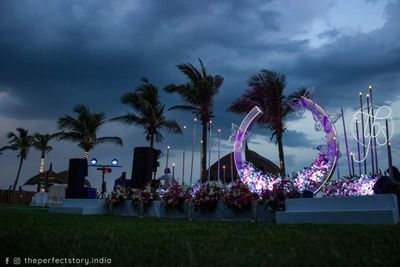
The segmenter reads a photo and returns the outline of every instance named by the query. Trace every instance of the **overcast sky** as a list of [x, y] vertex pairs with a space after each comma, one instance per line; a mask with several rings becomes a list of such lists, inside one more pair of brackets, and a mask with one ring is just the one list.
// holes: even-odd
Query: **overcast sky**
[[[188, 1], [180, 0], [158, 1], [64, 1], [60, 0], [26, 1], [0, 0], [0, 146], [7, 144], [6, 133], [18, 127], [28, 128], [30, 132], [56, 132], [56, 119], [65, 114], [71, 114], [74, 104], [85, 104], [96, 112], [104, 111], [108, 118], [125, 113], [129, 109], [120, 103], [120, 95], [137, 87], [143, 75], [161, 89], [167, 84], [185, 82], [184, 76], [177, 70], [176, 65], [183, 62], [190, 62], [196, 65], [198, 56], [203, 60], [209, 73], [221, 75], [226, 79], [216, 100], [214, 126], [222, 129], [223, 154], [228, 153], [232, 146], [228, 141], [231, 123], [240, 124], [242, 117], [224, 112], [246, 87], [246, 82], [250, 76], [264, 68], [285, 73], [288, 81], [287, 94], [300, 87], [313, 88], [315, 101], [332, 113], [345, 108], [347, 123], [358, 106], [358, 92], [367, 90], [369, 83], [374, 87], [374, 100], [377, 105], [389, 105], [398, 112], [394, 114], [395, 125], [399, 130], [400, 93], [400, 1], [385, 0], [243, 1]], [[321, 141], [321, 136], [314, 132], [311, 116], [293, 117], [288, 124], [284, 139], [288, 170], [293, 171], [311, 163], [316, 154], [315, 148]], [[111, 145], [99, 146], [90, 153], [104, 164], [116, 156], [130, 175], [133, 147], [147, 145], [141, 128], [108, 122], [101, 130], [101, 135], [118, 135], [124, 139], [124, 148]], [[67, 169], [68, 158], [80, 157], [83, 153], [74, 143], [60, 142], [52, 144], [55, 149], [48, 155], [47, 162], [52, 162], [56, 172]], [[277, 147], [269, 142], [269, 133], [254, 129], [249, 147], [277, 163]], [[8, 152], [0, 156], [0, 187], [7, 188], [14, 180], [18, 165], [16, 153]], [[181, 137], [165, 134], [165, 142], [156, 146], [164, 151], [167, 144], [172, 146], [170, 163], [176, 162], [180, 178], [183, 145]], [[21, 184], [38, 172], [40, 154], [32, 150], [22, 170]], [[168, 117], [188, 126], [187, 151], [192, 130], [192, 116], [178, 111], [169, 111]], [[396, 128], [393, 143], [395, 164], [400, 165], [399, 132]], [[161, 92], [163, 101], [167, 107], [180, 103], [179, 97]], [[99, 183], [100, 174], [92, 170], [88, 178], [96, 187]], [[337, 123], [343, 153], [344, 146], [341, 124]], [[379, 151], [382, 161], [381, 166], [386, 166], [383, 160], [386, 150], [382, 147]], [[120, 174], [119, 170], [109, 177], [110, 182]], [[194, 173], [198, 173], [199, 165], [197, 160]], [[339, 164], [345, 167], [343, 158]], [[161, 166], [166, 165], [163, 157]]]

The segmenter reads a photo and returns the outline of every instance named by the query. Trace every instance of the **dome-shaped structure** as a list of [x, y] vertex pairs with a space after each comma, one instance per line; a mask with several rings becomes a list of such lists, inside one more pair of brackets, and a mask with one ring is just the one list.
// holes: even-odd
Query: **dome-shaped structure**
[[[265, 158], [254, 151], [250, 150], [246, 143], [245, 151], [246, 155], [246, 159], [250, 162], [259, 170], [265, 173], [278, 174], [281, 172], [278, 166], [268, 159]], [[229, 183], [232, 179], [236, 180], [240, 178], [239, 177], [236, 169], [234, 165], [233, 152], [232, 152], [220, 158], [220, 177], [221, 181], [224, 181], [224, 172], [225, 174], [225, 182]], [[217, 180], [218, 174], [218, 160], [210, 168], [211, 171], [210, 175], [212, 180]]]
[[[50, 166], [49, 170], [42, 173], [40, 173], [28, 179], [24, 184], [25, 185], [29, 185], [46, 184], [46, 175], [47, 177], [47, 181], [48, 185], [59, 184], [68, 184], [68, 170], [67, 170], [57, 173], [52, 170], [52, 164], [50, 164]], [[84, 182], [86, 187], [91, 187], [91, 185], [89, 181], [85, 178]]]

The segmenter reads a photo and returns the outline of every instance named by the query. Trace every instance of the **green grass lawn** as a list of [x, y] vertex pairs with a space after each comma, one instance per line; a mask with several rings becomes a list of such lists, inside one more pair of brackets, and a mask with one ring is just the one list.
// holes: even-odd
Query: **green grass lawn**
[[48, 214], [46, 209], [9, 206], [2, 205], [0, 209], [0, 249], [2, 258], [0, 265], [4, 264], [4, 257], [69, 257], [83, 258], [102, 257], [112, 258], [113, 266], [305, 266], [349, 266], [400, 265], [400, 225], [393, 226], [379, 225], [277, 225], [270, 223], [215, 222], [181, 221], [127, 217], [99, 216], [87, 216]]

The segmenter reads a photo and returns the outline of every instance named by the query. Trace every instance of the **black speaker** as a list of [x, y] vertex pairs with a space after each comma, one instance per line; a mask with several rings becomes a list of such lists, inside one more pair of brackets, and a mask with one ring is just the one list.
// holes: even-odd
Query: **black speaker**
[[84, 188], [85, 178], [88, 174], [88, 164], [86, 159], [76, 158], [74, 159], [70, 159], [69, 161], [68, 178], [68, 187], [66, 193], [66, 198], [88, 198], [88, 196], [87, 189]]
[[152, 173], [156, 171], [157, 167], [157, 160], [160, 154], [158, 150], [148, 147], [135, 147], [134, 150], [134, 154], [132, 168], [131, 185], [135, 188], [141, 188], [151, 181], [152, 177]]

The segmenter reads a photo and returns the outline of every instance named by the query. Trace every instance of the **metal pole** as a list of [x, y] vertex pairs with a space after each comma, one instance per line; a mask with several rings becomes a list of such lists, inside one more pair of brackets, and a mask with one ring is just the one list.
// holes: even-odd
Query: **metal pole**
[[218, 129], [218, 168], [217, 177], [219, 183], [220, 181], [220, 135], [221, 131], [222, 130]]
[[233, 151], [230, 155], [230, 159], [231, 171], [231, 182], [235, 181], [234, 180], [233, 173]]
[[352, 172], [352, 175], [355, 176], [354, 160], [354, 155], [351, 151], [351, 155], [350, 153], [351, 157]]
[[185, 144], [186, 146], [185, 141], [186, 129], [186, 125], [184, 125], [183, 130], [184, 128], [183, 133], [183, 151], [182, 168], [182, 180], [181, 184], [183, 187], [184, 182], [185, 168]]
[[193, 133], [192, 150], [191, 167], [190, 180], [190, 184], [188, 185], [192, 185], [193, 170], [194, 156], [195, 147], [196, 133], [197, 120], [198, 119], [194, 118], [194, 129]]
[[356, 131], [357, 141], [358, 157], [358, 162], [359, 176], [361, 176], [361, 160], [360, 149], [359, 134], [358, 121], [356, 118]]
[[[200, 166], [199, 164], [200, 170], [199, 176], [200, 178], [200, 183], [204, 182], [201, 180], [203, 179], [202, 174], [202, 170], [201, 166], [202, 168], [201, 157], [201, 153], [200, 156]], [[200, 141], [200, 152], [202, 147], [203, 142], [202, 138]], [[206, 151], [205, 152], [206, 154]]]
[[168, 168], [169, 154], [170, 146], [167, 146], [167, 150], [166, 165], [166, 170]]
[[208, 155], [209, 153], [208, 160], [208, 181], [212, 180], [211, 179], [211, 143], [212, 133], [212, 129], [211, 124], [212, 126], [212, 122], [210, 119], [209, 124], [209, 151]]
[[[372, 173], [375, 173], [375, 170], [374, 165], [375, 167], [374, 160], [373, 144], [372, 133], [372, 127], [371, 122], [370, 109], [369, 94], [366, 95], [367, 101], [368, 118], [369, 134], [369, 145], [371, 149], [371, 157], [372, 169]], [[372, 145], [371, 143], [372, 141]]]
[[226, 167], [227, 166], [223, 165], [223, 182], [225, 186], [226, 180]]
[[366, 154], [365, 137], [365, 129], [364, 122], [363, 107], [362, 98], [362, 94], [361, 92], [359, 93], [360, 99], [360, 108], [361, 118], [362, 136], [362, 142], [363, 152], [363, 156], [364, 162], [363, 160], [364, 166], [364, 174], [367, 174], [366, 158]]
[[105, 174], [103, 169], [102, 174], [102, 182], [101, 186], [102, 190], [101, 196], [103, 199], [105, 194], [104, 190], [104, 186]]
[[391, 150], [391, 146], [389, 138], [388, 120], [387, 119], [385, 123], [386, 125], [386, 134], [387, 144], [388, 162], [389, 176], [392, 178], [394, 178], [393, 171], [392, 157]]
[[372, 86], [370, 84], [369, 89], [370, 100], [371, 108], [372, 120], [373, 138], [372, 136], [374, 154], [375, 160], [375, 168], [377, 174], [379, 169], [378, 165], [377, 148], [376, 134], [375, 125], [374, 109], [373, 104], [372, 90]]
[[348, 165], [349, 175], [351, 176], [350, 158], [348, 144], [347, 135], [346, 131], [344, 115], [343, 108], [341, 108], [342, 119], [343, 125], [344, 136], [345, 140], [346, 150]]

